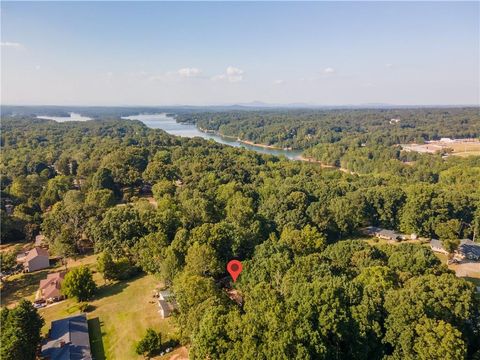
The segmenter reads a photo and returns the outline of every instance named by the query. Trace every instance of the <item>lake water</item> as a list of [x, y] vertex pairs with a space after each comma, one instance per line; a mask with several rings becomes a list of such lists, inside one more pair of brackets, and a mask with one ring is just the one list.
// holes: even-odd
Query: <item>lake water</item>
[[71, 112], [69, 117], [65, 117], [45, 116], [37, 116], [37, 118], [42, 119], [53, 120], [58, 122], [77, 121], [85, 121], [92, 120], [91, 118], [82, 116], [81, 114]]
[[236, 147], [241, 147], [261, 153], [279, 156], [285, 156], [290, 159], [294, 160], [298, 160], [301, 154], [301, 151], [292, 150], [272, 149], [243, 143], [231, 138], [227, 138], [214, 134], [200, 131], [195, 125], [191, 124], [179, 123], [172, 117], [164, 113], [148, 115], [144, 114], [123, 117], [123, 119], [132, 120], [139, 120], [149, 127], [156, 129], [161, 129], [170, 134], [185, 137], [200, 137], [206, 139], [211, 139], [219, 143]]

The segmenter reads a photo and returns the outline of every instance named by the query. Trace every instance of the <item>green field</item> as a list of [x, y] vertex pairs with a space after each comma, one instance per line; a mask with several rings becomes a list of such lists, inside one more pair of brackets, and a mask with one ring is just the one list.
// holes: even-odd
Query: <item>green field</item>
[[[174, 334], [174, 328], [170, 319], [161, 319], [158, 312], [158, 306], [153, 297], [153, 289], [160, 283], [153, 275], [143, 275], [130, 280], [101, 286], [95, 299], [89, 302], [92, 307], [91, 311], [87, 313], [93, 355], [95, 359], [142, 359], [134, 351], [135, 344], [144, 334], [149, 326], [162, 333], [162, 341], [167, 340]], [[79, 313], [77, 304], [72, 298], [55, 305], [40, 310], [40, 314], [45, 318], [46, 324], [43, 330], [45, 334], [52, 320]], [[96, 273], [97, 282], [102, 282]]]
[[[162, 341], [168, 341], [174, 334], [175, 330], [172, 319], [161, 319], [158, 310], [158, 306], [153, 296], [153, 290], [160, 284], [159, 280], [152, 275], [141, 275], [130, 280], [113, 283], [105, 284], [100, 274], [95, 272], [95, 254], [78, 259], [69, 261], [68, 268], [84, 265], [89, 266], [94, 272], [94, 278], [99, 288], [95, 297], [89, 303], [92, 309], [87, 313], [92, 351], [95, 359], [99, 360], [106, 359], [143, 359], [134, 352], [135, 344], [145, 333], [146, 329], [150, 327], [162, 333]], [[2, 288], [2, 306], [14, 306], [20, 299], [24, 298], [33, 301], [40, 280], [46, 278], [46, 273], [61, 270], [58, 268], [11, 276]], [[77, 302], [73, 299], [68, 299], [39, 310], [40, 315], [45, 319], [45, 325], [41, 331], [45, 335], [49, 330], [51, 321], [80, 313]]]

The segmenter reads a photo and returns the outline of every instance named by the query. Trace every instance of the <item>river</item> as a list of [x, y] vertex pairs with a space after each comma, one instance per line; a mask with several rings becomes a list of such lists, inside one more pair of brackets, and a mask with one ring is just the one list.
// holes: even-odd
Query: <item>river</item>
[[299, 160], [301, 156], [301, 151], [291, 150], [275, 149], [252, 145], [241, 142], [232, 138], [223, 137], [216, 134], [201, 131], [193, 124], [178, 123], [173, 117], [164, 113], [148, 115], [143, 114], [124, 117], [121, 119], [134, 120], [139, 120], [149, 127], [156, 129], [161, 129], [170, 134], [185, 137], [200, 137], [206, 139], [211, 139], [219, 143], [236, 147], [243, 147], [247, 149], [255, 151], [259, 153], [268, 154], [278, 156], [285, 156], [290, 159], [295, 160]]
[[[142, 114], [123, 117], [121, 119], [132, 120], [137, 120], [142, 122], [147, 126], [154, 129], [161, 129], [170, 134], [183, 137], [200, 137], [206, 139], [210, 139], [222, 144], [237, 147], [241, 147], [264, 154], [268, 154], [278, 156], [284, 156], [292, 160], [300, 160], [302, 152], [297, 150], [288, 150], [271, 148], [245, 143], [232, 138], [225, 137], [212, 133], [203, 132], [197, 128], [195, 124], [178, 123], [175, 118], [164, 113], [157, 114]], [[87, 121], [92, 119], [76, 113], [70, 113], [70, 117], [46, 116], [37, 116], [37, 118], [53, 120], [58, 122], [79, 121]]]

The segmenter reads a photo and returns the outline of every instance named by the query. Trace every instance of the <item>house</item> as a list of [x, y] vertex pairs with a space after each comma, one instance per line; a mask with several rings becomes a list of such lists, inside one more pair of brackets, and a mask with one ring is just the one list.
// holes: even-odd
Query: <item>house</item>
[[372, 226], [370, 226], [363, 229], [362, 228], [363, 233], [370, 236], [374, 236], [379, 238], [391, 241], [398, 241], [403, 240], [407, 238], [405, 235], [394, 232], [396, 231], [384, 229]]
[[28, 252], [17, 255], [17, 262], [23, 264], [24, 270], [26, 272], [31, 272], [47, 268], [50, 266], [49, 259], [49, 255], [48, 251], [42, 248], [38, 247], [34, 247], [33, 249]]
[[[463, 260], [480, 261], [480, 244], [468, 239], [461, 240], [457, 250], [455, 252], [455, 259], [459, 260]], [[430, 240], [430, 245], [433, 251], [443, 253], [448, 255], [448, 252], [444, 248], [440, 240], [434, 239]]]
[[396, 241], [401, 240], [401, 236], [394, 231], [392, 230], [380, 229], [376, 234], [377, 237], [383, 239], [392, 241]]
[[442, 253], [448, 255], [449, 253], [444, 248], [441, 241], [437, 239], [431, 239], [430, 244], [432, 251]]
[[466, 260], [476, 261], [480, 261], [480, 244], [468, 239], [464, 239], [460, 241], [460, 244], [456, 252], [456, 257], [460, 258], [461, 260], [468, 259]]
[[52, 302], [58, 301], [63, 299], [64, 297], [61, 291], [61, 285], [63, 281], [65, 276], [65, 272], [58, 272], [54, 273], [48, 274], [46, 279], [40, 280], [40, 284], [36, 296], [36, 301], [43, 300], [43, 301]]
[[168, 290], [163, 290], [158, 292], [158, 299], [159, 311], [161, 318], [165, 318], [169, 317], [176, 307], [176, 303], [170, 291]]
[[48, 338], [42, 346], [41, 353], [41, 358], [47, 360], [92, 360], [86, 314], [81, 314], [58, 320], [52, 321], [49, 333]]
[[456, 141], [450, 138], [446, 137], [444, 138], [442, 138], [438, 141], [446, 143], [452, 143]]

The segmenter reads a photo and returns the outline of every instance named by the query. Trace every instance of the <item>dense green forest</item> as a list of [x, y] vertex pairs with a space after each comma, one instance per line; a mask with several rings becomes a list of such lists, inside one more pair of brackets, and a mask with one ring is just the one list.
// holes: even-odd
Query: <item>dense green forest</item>
[[[177, 121], [196, 123], [201, 129], [218, 131], [222, 135], [231, 136], [261, 144], [274, 145], [284, 148], [305, 149], [318, 144], [355, 141], [362, 143], [388, 146], [415, 141], [420, 143], [426, 140], [435, 140], [444, 137], [450, 137], [467, 138], [480, 136], [480, 116], [478, 108], [401, 108], [397, 109], [345, 109], [327, 110], [305, 109], [249, 111], [229, 111], [182, 113], [177, 116]], [[391, 122], [392, 119], [400, 120]]]
[[414, 142], [422, 144], [426, 141], [439, 139], [443, 137], [458, 138], [480, 138], [480, 114], [478, 108], [400, 108], [396, 109], [341, 109], [319, 110], [313, 109], [211, 112], [193, 113], [181, 113], [177, 115], [177, 121], [195, 123], [199, 128], [259, 144], [303, 150], [304, 156], [327, 165], [340, 167], [359, 173], [389, 172], [393, 175], [407, 175], [416, 171], [408, 166], [410, 162], [419, 160], [423, 162], [432, 161], [430, 156], [425, 157], [417, 153], [408, 153], [401, 150], [400, 144]]
[[[456, 277], [425, 246], [414, 244], [371, 246], [360, 240], [352, 240], [363, 226], [376, 225], [444, 240], [472, 237], [480, 232], [480, 157], [444, 159], [437, 155], [418, 156], [412, 164], [398, 170], [388, 166], [358, 175], [322, 168], [318, 164], [277, 158], [200, 139], [177, 138], [134, 121], [112, 120], [58, 123], [26, 116], [3, 116], [1, 141], [2, 241], [31, 240], [40, 230], [46, 236], [52, 253], [63, 256], [75, 256], [91, 248], [122, 268], [121, 275], [142, 271], [157, 274], [173, 287], [180, 313], [176, 316], [182, 342], [190, 344], [192, 359], [438, 359], [478, 358], [480, 349], [480, 306], [473, 284]], [[390, 147], [393, 143], [447, 136], [477, 136], [480, 132], [476, 109], [423, 110], [412, 131], [413, 114], [388, 110], [376, 121], [368, 111], [343, 112], [339, 119], [332, 111], [319, 126], [315, 111], [299, 112], [298, 117], [311, 118], [311, 140], [305, 122], [293, 123], [292, 113], [250, 114], [248, 122], [264, 121], [263, 131], [270, 136], [296, 128], [293, 140], [267, 140], [252, 127], [245, 139], [294, 147], [344, 141], [361, 134], [376, 145]], [[237, 126], [247, 128], [245, 121], [220, 123], [229, 119], [241, 120], [243, 113], [233, 112], [229, 115], [200, 113], [177, 116], [184, 121], [195, 121], [200, 126], [226, 133]], [[244, 261], [244, 271], [235, 286], [244, 299], [241, 306], [227, 297], [223, 288], [226, 262], [233, 258]], [[375, 124], [400, 115], [403, 121], [390, 132]], [[143, 198], [152, 192], [156, 205]], [[431, 119], [442, 113], [436, 127]], [[13, 214], [7, 214], [6, 205], [13, 205]]]

